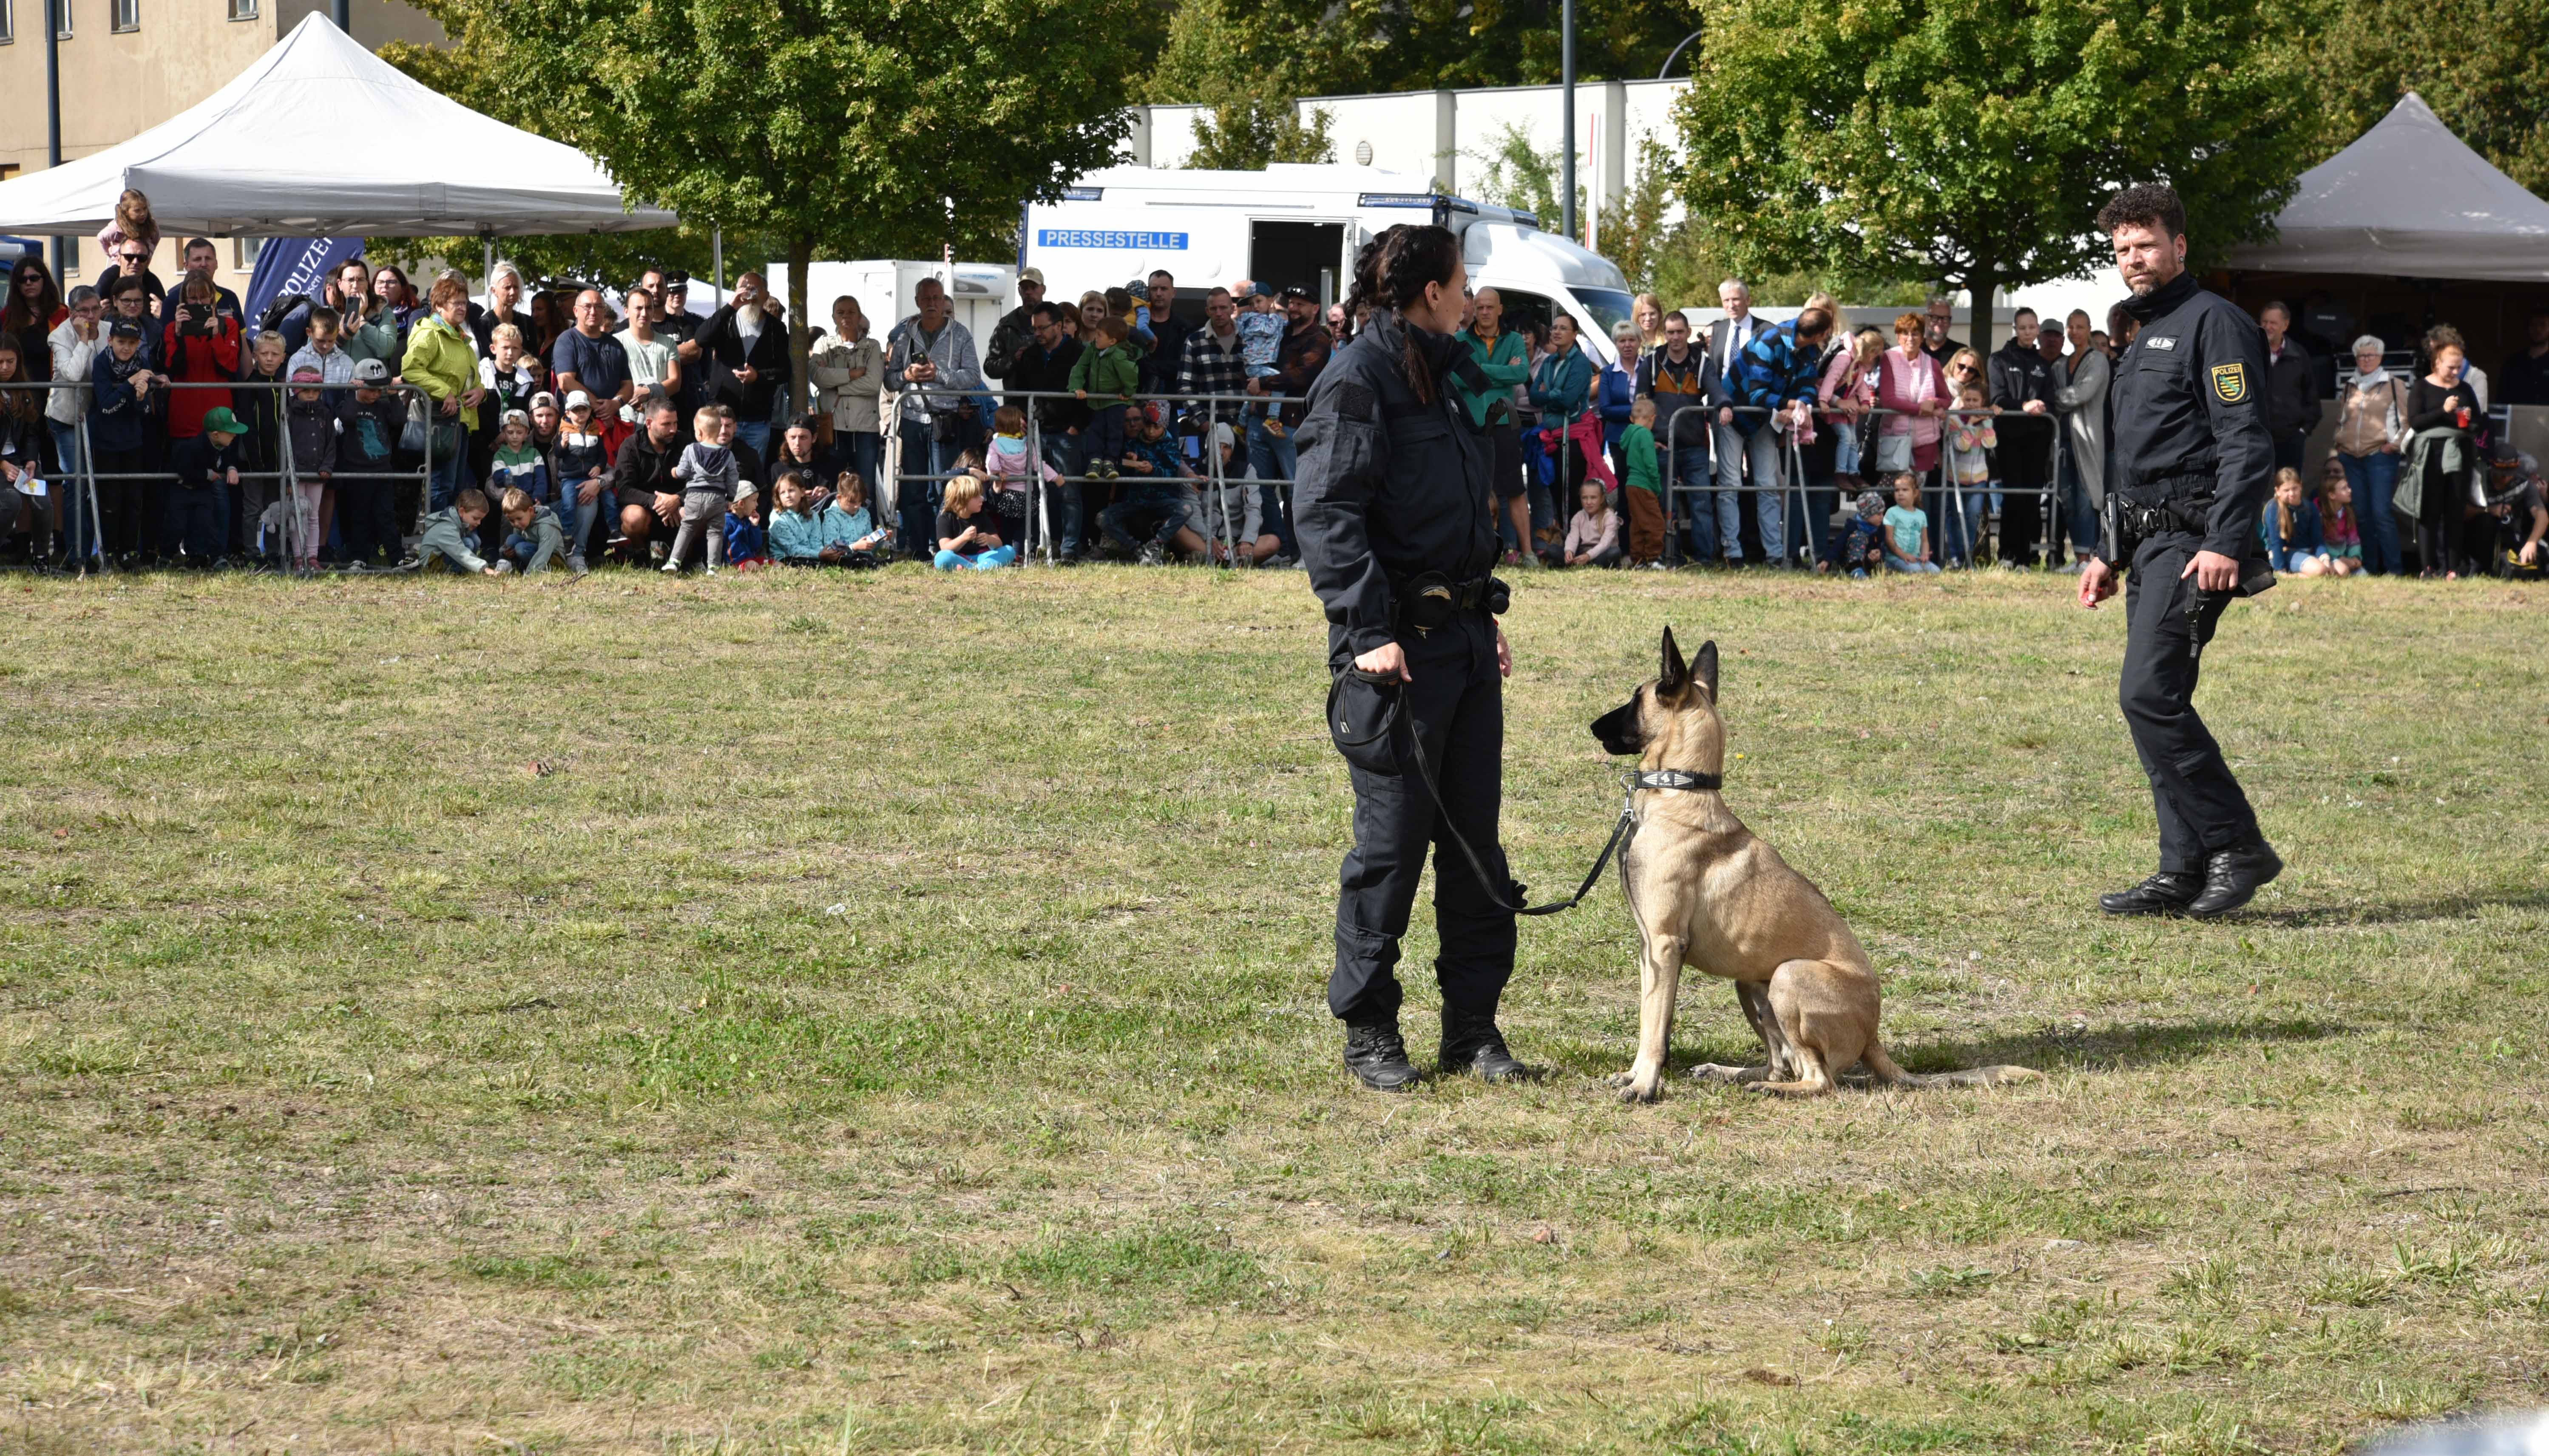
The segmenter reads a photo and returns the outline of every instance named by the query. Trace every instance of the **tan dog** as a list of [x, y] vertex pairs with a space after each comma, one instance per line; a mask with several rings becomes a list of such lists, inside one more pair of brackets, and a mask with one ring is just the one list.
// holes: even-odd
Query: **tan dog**
[[1642, 937], [1641, 1035], [1634, 1067], [1612, 1078], [1626, 1101], [1652, 1101], [1659, 1096], [1682, 966], [1735, 981], [1740, 1003], [1767, 1050], [1760, 1066], [1699, 1065], [1693, 1077], [1741, 1083], [1766, 1093], [1813, 1096], [1831, 1091], [1837, 1076], [1860, 1062], [1885, 1083], [1901, 1086], [1989, 1085], [2041, 1074], [2009, 1064], [1924, 1077], [1905, 1073], [1878, 1043], [1880, 988], [1867, 954], [1822, 893], [1729, 811], [1719, 791], [1726, 747], [1717, 708], [1718, 655], [1713, 641], [1703, 644], [1694, 669], [1685, 663], [1668, 628], [1661, 639], [1661, 675], [1590, 728], [1610, 753], [1641, 755], [1641, 785], [1635, 793], [1636, 830], [1621, 852], [1622, 882]]

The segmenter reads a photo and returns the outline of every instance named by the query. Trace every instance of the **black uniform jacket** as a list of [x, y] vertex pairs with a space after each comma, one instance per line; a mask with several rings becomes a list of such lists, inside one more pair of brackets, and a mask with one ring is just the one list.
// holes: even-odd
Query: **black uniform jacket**
[[1393, 312], [1374, 311], [1368, 326], [1335, 354], [1308, 394], [1305, 417], [1298, 429], [1293, 515], [1303, 563], [1331, 625], [1332, 665], [1397, 640], [1393, 582], [1436, 571], [1457, 584], [1488, 575], [1497, 559], [1490, 441], [1468, 421], [1450, 386], [1454, 370], [1469, 363], [1467, 348], [1453, 336], [1412, 329], [1420, 353], [1435, 372], [1434, 403], [1425, 404], [1407, 378], [1401, 352], [1411, 330]]
[[2109, 487], [2136, 504], [2212, 496], [2203, 549], [2239, 560], [2259, 552], [2259, 512], [2271, 494], [2274, 457], [2261, 402], [2265, 384], [2263, 336], [2255, 322], [2224, 299], [2198, 288], [2192, 276], [2183, 274], [2147, 297], [2129, 299], [2124, 306], [2141, 323], [2134, 342], [2118, 359], [2111, 395], [2116, 474]]

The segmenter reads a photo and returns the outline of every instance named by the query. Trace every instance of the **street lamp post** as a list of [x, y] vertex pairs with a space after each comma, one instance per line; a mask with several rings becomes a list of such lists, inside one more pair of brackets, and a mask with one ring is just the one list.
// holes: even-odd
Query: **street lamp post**
[[[47, 96], [47, 167], [58, 168], [62, 163], [60, 125], [60, 88], [58, 55], [59, 26], [58, 8], [66, 0], [46, 0], [43, 17]], [[67, 273], [66, 238], [57, 233], [52, 239], [52, 268], [56, 281]]]
[[1562, 145], [1560, 214], [1562, 232], [1571, 240], [1577, 240], [1575, 88], [1575, 0], [1561, 0], [1561, 23]]

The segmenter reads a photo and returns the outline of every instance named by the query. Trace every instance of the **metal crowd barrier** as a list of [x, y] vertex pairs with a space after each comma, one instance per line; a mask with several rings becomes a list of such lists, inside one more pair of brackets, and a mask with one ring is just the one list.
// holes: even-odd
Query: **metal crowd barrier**
[[[86, 513], [86, 541], [77, 554], [79, 575], [85, 579], [93, 559], [100, 573], [115, 569], [105, 549], [97, 487], [100, 482], [175, 482], [172, 471], [99, 473], [88, 427], [95, 386], [65, 381], [0, 381], [0, 391], [37, 390], [48, 396], [58, 388], [82, 390], [84, 403], [75, 425], [78, 463], [61, 473], [78, 491], [70, 511]], [[306, 537], [296, 495], [301, 479], [291, 444], [288, 410], [279, 400], [275, 415], [277, 471], [239, 471], [239, 486], [273, 481], [284, 503], [284, 552], [287, 562], [313, 557], [324, 542]], [[185, 390], [281, 393], [298, 388], [317, 388], [330, 395], [348, 395], [356, 385], [296, 385], [288, 381], [170, 381], [152, 383], [148, 395]], [[423, 468], [416, 472], [329, 472], [329, 485], [341, 481], [420, 482], [422, 490], [419, 530], [423, 512], [429, 511], [435, 428], [426, 429]], [[380, 387], [384, 394], [424, 401], [429, 419], [438, 419], [437, 405], [421, 386], [394, 383]], [[164, 443], [164, 428], [156, 418], [147, 427]], [[161, 522], [149, 521], [144, 529], [156, 533]], [[51, 417], [45, 415], [48, 440]]]
[[[1036, 405], [1046, 402], [1087, 403], [1071, 392], [993, 389], [989, 386], [974, 390], [915, 388], [888, 393], [882, 421], [883, 453], [880, 474], [897, 488], [883, 493], [870, 482], [870, 497], [892, 496], [891, 504], [879, 503], [880, 518], [900, 526], [900, 484], [905, 481], [946, 482], [955, 472], [903, 472], [900, 422], [908, 402], [993, 400], [1019, 406], [1026, 419], [1027, 456], [1040, 467], [1029, 472], [1027, 516], [1029, 539], [1021, 548], [1021, 560], [1039, 557], [1050, 564], [1059, 554], [1050, 501], [1043, 478], [1046, 436]], [[1132, 404], [1166, 403], [1173, 407], [1172, 430], [1188, 423], [1199, 425], [1203, 469], [1195, 479], [1200, 489], [1210, 489], [1221, 523], [1224, 564], [1235, 565], [1245, 508], [1230, 508], [1229, 486], [1275, 487], [1274, 504], [1288, 515], [1291, 477], [1228, 476], [1219, 451], [1211, 447], [1211, 424], [1230, 423], [1245, 471], [1250, 406], [1269, 415], [1300, 398], [1281, 395], [1170, 394], [1131, 395]], [[1057, 471], [1061, 486], [1146, 481], [1146, 477], [1102, 477]], [[988, 439], [990, 419], [978, 420]], [[1093, 520], [1084, 523], [1084, 530], [1095, 529]]]
[[[1784, 558], [1794, 565], [1805, 547], [1811, 564], [1811, 547], [1820, 530], [1811, 519], [1811, 488], [1793, 430], [1780, 430], [1784, 480], [1772, 486], [1749, 479], [1749, 451], [1737, 466], [1738, 485], [1726, 486], [1723, 465], [1714, 470], [1707, 485], [1687, 485], [1678, 480], [1679, 450], [1684, 447], [1684, 417], [1698, 413], [1702, 439], [1716, 461], [1716, 414], [1724, 407], [1741, 415], [1766, 416], [1789, 411], [1768, 407], [1726, 407], [1701, 405], [1678, 407], [1667, 421], [1661, 454], [1666, 502], [1666, 560], [1678, 566], [1689, 523], [1678, 502], [1690, 499], [1692, 509], [1716, 509], [1718, 501], [1732, 495], [1795, 497], [1791, 521], [1801, 527], [1786, 544]], [[1970, 566], [1990, 521], [1968, 521], [1964, 502], [1968, 494], [2036, 498], [2039, 502], [2039, 550], [2049, 556], [2067, 533], [2061, 506], [2063, 472], [2068, 446], [2064, 414], [2049, 409], [2039, 416], [2013, 410], [1947, 410], [1937, 415], [1943, 432], [1957, 419], [2026, 417], [2044, 420], [2053, 438], [2042, 486], [2019, 491], [2006, 485], [1962, 487], [1948, 480], [1948, 440], [1941, 434], [1938, 462], [1924, 475], [1923, 496], [1943, 491], [1942, 512], [1951, 509]], [[1875, 490], [1877, 434], [1868, 427], [1882, 417], [1907, 413], [1879, 407], [1857, 415], [1862, 476]], [[1814, 410], [1818, 432], [1835, 426], [1832, 412], [1817, 407]], [[1997, 448], [2005, 456], [2012, 448], [2006, 441]]]

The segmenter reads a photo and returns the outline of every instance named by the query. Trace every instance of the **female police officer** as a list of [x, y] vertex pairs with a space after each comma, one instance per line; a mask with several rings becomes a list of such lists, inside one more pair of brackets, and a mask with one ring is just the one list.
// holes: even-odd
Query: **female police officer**
[[1336, 355], [1311, 390], [1298, 440], [1294, 518], [1302, 559], [1330, 624], [1330, 731], [1351, 769], [1355, 841], [1342, 865], [1330, 1011], [1348, 1026], [1344, 1061], [1367, 1087], [1396, 1092], [1417, 1080], [1396, 1025], [1402, 992], [1393, 972], [1430, 844], [1435, 850], [1442, 1024], [1440, 1066], [1502, 1082], [1528, 1073], [1506, 1048], [1494, 1016], [1513, 961], [1521, 887], [1511, 881], [1498, 842], [1502, 734], [1500, 678], [1510, 673], [1510, 652], [1492, 614], [1503, 607], [1503, 587], [1488, 576], [1497, 555], [1491, 450], [1447, 386], [1469, 355], [1456, 337], [1467, 279], [1456, 237], [1440, 226], [1391, 228], [1359, 256], [1349, 317], [1368, 304], [1370, 321]]

